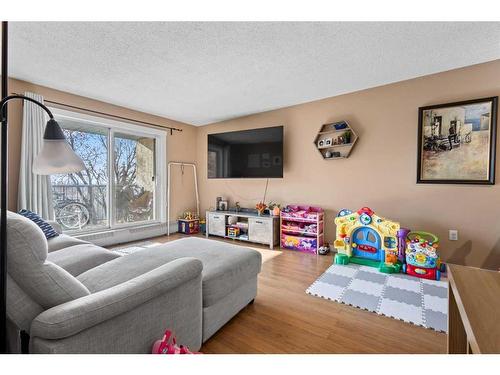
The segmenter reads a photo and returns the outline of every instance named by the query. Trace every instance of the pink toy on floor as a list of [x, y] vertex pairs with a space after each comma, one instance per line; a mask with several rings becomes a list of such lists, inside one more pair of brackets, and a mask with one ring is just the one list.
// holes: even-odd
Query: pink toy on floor
[[176, 338], [175, 338], [170, 330], [166, 330], [164, 335], [162, 339], [156, 341], [153, 345], [152, 350], [152, 354], [202, 354], [197, 352], [193, 353], [185, 346], [181, 345], [177, 346], [176, 342]]

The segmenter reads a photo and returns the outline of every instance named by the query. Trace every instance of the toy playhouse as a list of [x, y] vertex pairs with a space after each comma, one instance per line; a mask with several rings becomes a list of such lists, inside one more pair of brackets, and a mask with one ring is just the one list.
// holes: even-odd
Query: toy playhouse
[[337, 251], [334, 261], [337, 264], [344, 264], [353, 263], [375, 267], [385, 273], [394, 273], [403, 272], [418, 277], [439, 280], [440, 274], [444, 269], [437, 252], [438, 240], [436, 236], [425, 232], [411, 232], [407, 229], [401, 228], [399, 223], [385, 219], [377, 215], [369, 207], [364, 207], [355, 212], [345, 209], [340, 211], [335, 220], [336, 226], [336, 239], [333, 245]]

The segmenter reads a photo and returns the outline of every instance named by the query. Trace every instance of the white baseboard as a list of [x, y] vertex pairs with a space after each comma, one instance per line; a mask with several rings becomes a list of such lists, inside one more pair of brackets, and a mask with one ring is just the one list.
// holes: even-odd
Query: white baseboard
[[[94, 233], [83, 234], [75, 237], [95, 244], [101, 246], [107, 246], [146, 239], [154, 237], [162, 236], [167, 234], [167, 223], [160, 223], [158, 224], [153, 224], [134, 227], [123, 228]], [[170, 222], [170, 233], [177, 233], [177, 222]]]

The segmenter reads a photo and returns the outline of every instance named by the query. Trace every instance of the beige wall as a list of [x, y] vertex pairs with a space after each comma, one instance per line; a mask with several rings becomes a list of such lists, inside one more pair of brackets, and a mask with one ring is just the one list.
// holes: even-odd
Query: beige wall
[[[442, 257], [452, 262], [492, 268], [500, 267], [500, 220], [496, 218], [500, 212], [500, 186], [432, 185], [416, 185], [417, 117], [419, 106], [483, 97], [500, 95], [500, 60], [492, 62], [370, 89], [197, 128], [170, 120], [16, 80], [10, 80], [10, 92], [34, 91], [49, 99], [109, 113], [181, 128], [184, 132], [168, 137], [168, 159], [174, 161], [197, 162], [202, 210], [212, 207], [216, 196], [227, 196], [232, 203], [239, 201], [241, 205], [250, 207], [263, 198], [265, 179], [225, 180], [207, 180], [207, 133], [281, 125], [285, 127], [285, 160], [284, 179], [270, 179], [266, 201], [274, 200], [284, 204], [293, 203], [317, 204], [326, 209], [326, 239], [331, 242], [334, 234], [334, 217], [341, 208], [357, 209], [368, 205], [379, 214], [413, 229], [432, 231], [440, 236]], [[316, 133], [322, 124], [339, 120], [348, 120], [360, 137], [350, 157], [344, 160], [323, 160], [312, 143]], [[9, 168], [10, 208], [16, 209], [21, 133], [21, 103], [11, 103], [9, 107]], [[172, 214], [177, 215], [186, 209], [195, 209], [192, 169], [186, 168], [183, 176], [179, 167], [175, 168], [172, 180], [173, 197]], [[459, 229], [459, 241], [447, 241], [447, 229]]]
[[[197, 144], [201, 199], [203, 210], [213, 206], [216, 195], [228, 197], [232, 203], [239, 201], [242, 206], [252, 207], [262, 198], [266, 179], [224, 180], [207, 179], [207, 134], [226, 131], [281, 125], [285, 126], [284, 179], [270, 179], [266, 202], [272, 200], [284, 203], [302, 203], [322, 206], [326, 211], [326, 239], [331, 242], [334, 235], [334, 217], [341, 208], [357, 209], [363, 206], [369, 206], [382, 216], [398, 221], [405, 227], [434, 232], [441, 238], [441, 253], [449, 262], [488, 267], [500, 267], [500, 176], [496, 186], [436, 185], [416, 184], [417, 144], [417, 123], [418, 107], [434, 104], [500, 95], [500, 59], [492, 62], [379, 87], [201, 127], [198, 131]], [[348, 120], [360, 137], [350, 157], [344, 160], [323, 160], [313, 144], [316, 133], [322, 124], [340, 120]], [[459, 241], [447, 241], [447, 229], [459, 229]]]
[[[196, 138], [196, 127], [164, 118], [136, 111], [102, 102], [14, 79], [9, 79], [9, 93], [21, 93], [29, 91], [43, 95], [46, 99], [116, 115], [166, 126], [171, 126], [182, 129], [182, 132], [174, 132], [171, 137], [167, 132], [167, 159], [171, 161], [194, 162], [196, 158], [195, 151], [193, 144]], [[9, 208], [14, 211], [17, 207], [17, 196], [19, 172], [21, 137], [22, 126], [22, 103], [18, 101], [10, 101], [9, 108]], [[172, 175], [172, 188], [173, 194], [171, 215], [176, 215], [187, 209], [192, 209], [196, 207], [195, 200], [193, 173], [187, 170], [183, 177], [179, 168], [174, 168]], [[168, 160], [160, 160], [161, 166], [166, 169]]]

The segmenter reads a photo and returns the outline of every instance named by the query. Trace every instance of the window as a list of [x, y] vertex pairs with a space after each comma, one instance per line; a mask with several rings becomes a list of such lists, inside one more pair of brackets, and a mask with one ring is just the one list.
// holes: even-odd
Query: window
[[77, 232], [86, 232], [99, 231], [124, 226], [160, 222], [165, 220], [163, 196], [165, 196], [165, 177], [157, 161], [166, 159], [165, 152], [166, 135], [164, 131], [57, 109], [52, 109], [55, 115], [73, 149], [84, 161], [86, 169], [78, 173], [55, 175], [51, 176], [53, 200], [56, 219], [62, 226], [64, 231]]

